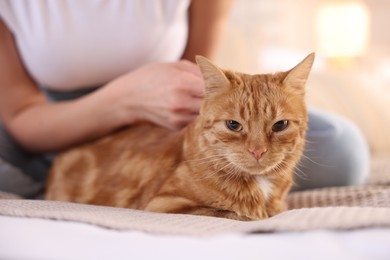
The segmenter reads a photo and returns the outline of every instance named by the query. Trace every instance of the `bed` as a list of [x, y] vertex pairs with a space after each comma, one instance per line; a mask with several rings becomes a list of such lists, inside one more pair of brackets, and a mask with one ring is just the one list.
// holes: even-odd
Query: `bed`
[[25, 200], [10, 193], [0, 193], [0, 259], [197, 259], [242, 259], [246, 258], [286, 259], [390, 259], [390, 131], [389, 96], [382, 95], [352, 81], [345, 81], [337, 77], [325, 77], [313, 75], [310, 81], [308, 90], [309, 104], [338, 113], [355, 121], [363, 131], [369, 142], [372, 153], [371, 175], [368, 183], [362, 186], [342, 187], [331, 187], [290, 193], [287, 199], [289, 210], [272, 218], [260, 221], [244, 222], [208, 217], [172, 214], [162, 214], [125, 209], [38, 200]]

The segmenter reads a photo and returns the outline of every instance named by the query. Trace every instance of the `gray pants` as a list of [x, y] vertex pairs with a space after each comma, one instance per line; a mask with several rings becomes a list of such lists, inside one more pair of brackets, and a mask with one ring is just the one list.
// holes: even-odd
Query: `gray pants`
[[[309, 110], [309, 129], [307, 133], [307, 143], [304, 155], [296, 170], [295, 183], [293, 190], [298, 190], [331, 186], [336, 186], [355, 185], [364, 183], [367, 179], [369, 174], [369, 150], [364, 138], [356, 126], [350, 122], [340, 117], [319, 111]], [[45, 181], [51, 162], [50, 157], [43, 155], [37, 155], [29, 154], [20, 147], [5, 130], [0, 124], [0, 190], [11, 192], [30, 198], [35, 197], [43, 191]]]
[[310, 109], [309, 112], [309, 128], [306, 139], [307, 140], [304, 154], [296, 170], [295, 183], [293, 190], [298, 190], [336, 186], [358, 185], [364, 183], [368, 180], [370, 167], [370, 154], [368, 145], [364, 137], [356, 125], [346, 119], [332, 114]]

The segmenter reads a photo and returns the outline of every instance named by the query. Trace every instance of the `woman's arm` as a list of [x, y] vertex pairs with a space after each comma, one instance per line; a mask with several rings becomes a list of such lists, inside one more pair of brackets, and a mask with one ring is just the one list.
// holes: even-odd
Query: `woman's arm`
[[[55, 151], [86, 141], [101, 137], [118, 128], [138, 122], [147, 121], [172, 129], [177, 129], [187, 124], [195, 118], [200, 107], [204, 86], [199, 70], [195, 64], [184, 61], [172, 63], [162, 63], [150, 64], [128, 73], [110, 82], [105, 86], [91, 94], [75, 100], [55, 103], [48, 102], [24, 67], [19, 55], [12, 35], [0, 18], [0, 119], [16, 140], [27, 149], [34, 152]], [[190, 7], [190, 30], [188, 43], [183, 58], [193, 61], [196, 54], [213, 57], [226, 22], [231, 3], [229, 0], [195, 0]]]
[[85, 98], [84, 100], [77, 100], [68, 102], [54, 103], [49, 103], [26, 71], [18, 54], [13, 37], [0, 18], [0, 116], [1, 120], [17, 141], [26, 148], [32, 151], [49, 151], [63, 148], [75, 143], [102, 135], [116, 127], [120, 126], [122, 119], [119, 111], [110, 111], [109, 107], [101, 106], [97, 105], [98, 99]]
[[35, 152], [56, 151], [86, 141], [100, 137], [118, 128], [141, 121], [148, 121], [172, 129], [177, 129], [194, 119], [200, 106], [203, 84], [199, 71], [196, 65], [186, 61], [171, 63], [162, 63], [150, 64], [124, 75], [110, 82], [105, 86], [91, 94], [75, 100], [55, 103], [48, 102], [24, 67], [19, 55], [12, 35], [0, 18], [0, 118], [8, 130], [17, 141], [28, 150]]
[[187, 45], [182, 58], [195, 62], [195, 55], [201, 55], [211, 59], [215, 58], [216, 51], [222, 38], [233, 2], [232, 0], [195, 0], [191, 3], [189, 15], [189, 36]]

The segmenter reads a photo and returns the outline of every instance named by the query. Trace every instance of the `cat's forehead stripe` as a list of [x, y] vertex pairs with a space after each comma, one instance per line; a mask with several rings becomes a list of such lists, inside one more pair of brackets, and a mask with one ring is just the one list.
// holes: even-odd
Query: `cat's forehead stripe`
[[275, 116], [281, 112], [277, 111], [277, 107], [273, 105], [274, 101], [280, 98], [278, 92], [275, 88], [277, 87], [275, 81], [271, 75], [257, 75], [255, 76], [245, 77], [243, 84], [242, 94], [240, 94], [246, 98], [241, 98], [242, 102], [240, 105], [240, 115], [246, 120], [253, 118], [265, 116], [277, 117]]

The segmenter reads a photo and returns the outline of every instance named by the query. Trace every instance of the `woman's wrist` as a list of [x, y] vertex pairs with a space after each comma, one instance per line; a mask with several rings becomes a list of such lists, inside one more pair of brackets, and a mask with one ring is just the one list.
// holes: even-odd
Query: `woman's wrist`
[[99, 118], [107, 124], [112, 127], [113, 130], [135, 123], [137, 121], [135, 115], [134, 111], [129, 108], [129, 101], [127, 97], [120, 88], [117, 84], [121, 84], [120, 80], [116, 79], [101, 88], [94, 93], [90, 95], [90, 100], [92, 108], [94, 107], [99, 110], [92, 113]]

